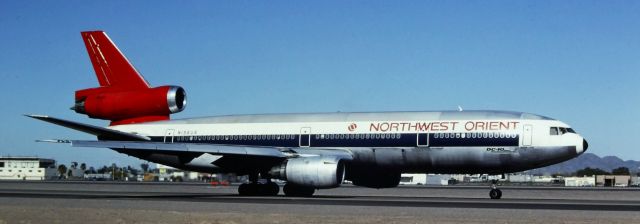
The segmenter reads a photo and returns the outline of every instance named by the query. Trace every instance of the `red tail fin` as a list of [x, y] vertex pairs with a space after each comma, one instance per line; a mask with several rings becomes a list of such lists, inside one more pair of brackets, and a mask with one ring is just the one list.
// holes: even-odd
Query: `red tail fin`
[[176, 86], [163, 86], [152, 88], [136, 70], [128, 60], [103, 31], [90, 31], [81, 33], [98, 80], [101, 87], [78, 90], [75, 94], [75, 104], [71, 109], [78, 113], [85, 114], [92, 118], [110, 120], [112, 125], [117, 125], [166, 120], [170, 119], [170, 114], [182, 111], [186, 105], [186, 94], [183, 88]]
[[86, 32], [80, 32], [82, 36], [98, 80], [101, 87], [114, 87], [119, 89], [128, 90], [146, 89], [151, 87], [149, 85], [117, 47], [103, 31], [88, 31]]

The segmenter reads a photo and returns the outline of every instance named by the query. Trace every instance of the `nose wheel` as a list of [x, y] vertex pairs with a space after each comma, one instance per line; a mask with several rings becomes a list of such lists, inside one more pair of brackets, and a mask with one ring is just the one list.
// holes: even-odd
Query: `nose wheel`
[[492, 180], [491, 189], [489, 193], [490, 198], [493, 199], [500, 199], [502, 195], [502, 194], [501, 190], [497, 188], [497, 184], [498, 180]]

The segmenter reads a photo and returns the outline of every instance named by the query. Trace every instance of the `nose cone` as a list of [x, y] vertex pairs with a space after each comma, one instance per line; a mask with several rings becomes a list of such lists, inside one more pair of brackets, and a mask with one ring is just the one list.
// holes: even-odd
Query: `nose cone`
[[579, 155], [583, 153], [587, 150], [588, 146], [588, 144], [586, 140], [584, 139], [582, 139], [582, 142], [577, 144], [576, 149], [576, 153]]
[[586, 151], [588, 147], [588, 143], [584, 138], [583, 141], [583, 152], [587, 152]]

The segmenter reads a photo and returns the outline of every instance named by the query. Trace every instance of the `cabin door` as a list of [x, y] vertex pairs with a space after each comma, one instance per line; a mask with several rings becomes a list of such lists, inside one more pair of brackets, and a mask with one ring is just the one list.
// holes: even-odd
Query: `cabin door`
[[427, 133], [418, 133], [417, 136], [417, 146], [420, 147], [428, 147], [429, 144], [428, 139], [429, 134]]
[[523, 133], [522, 146], [531, 146], [532, 144], [532, 125], [528, 124], [523, 126]]
[[164, 142], [167, 143], [173, 143], [174, 133], [175, 132], [174, 129], [167, 129], [165, 135]]
[[302, 127], [301, 130], [299, 138], [299, 146], [302, 147], [309, 147], [310, 145], [310, 141], [311, 137], [310, 132], [311, 134], [311, 128], [309, 127]]

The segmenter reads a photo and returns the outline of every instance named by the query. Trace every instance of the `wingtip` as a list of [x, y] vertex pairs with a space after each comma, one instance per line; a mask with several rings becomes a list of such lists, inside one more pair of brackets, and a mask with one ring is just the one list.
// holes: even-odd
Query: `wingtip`
[[23, 114], [24, 116], [34, 118], [48, 118], [48, 116], [46, 115], [28, 114]]
[[72, 141], [71, 140], [55, 139], [46, 139], [42, 140], [35, 140], [35, 142], [44, 143], [72, 143]]

